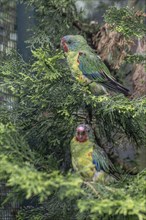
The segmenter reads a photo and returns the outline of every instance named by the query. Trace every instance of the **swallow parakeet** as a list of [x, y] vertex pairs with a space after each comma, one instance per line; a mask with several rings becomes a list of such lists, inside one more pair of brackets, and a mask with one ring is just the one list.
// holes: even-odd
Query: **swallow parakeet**
[[114, 170], [114, 166], [110, 160], [108, 158], [105, 152], [98, 146], [92, 141], [90, 139], [88, 133], [87, 127], [85, 124], [81, 124], [76, 128], [76, 132], [75, 136], [71, 141], [71, 153], [72, 163], [74, 170], [78, 172], [82, 177], [88, 180], [96, 180], [105, 178], [110, 172]]
[[113, 76], [112, 77], [109, 70], [106, 66], [101, 59], [87, 43], [87, 41], [80, 35], [66, 35], [68, 36], [64, 36], [61, 40], [61, 45], [65, 53], [70, 68], [74, 76], [77, 80], [85, 85], [92, 85], [92, 88], [96, 88], [94, 89], [100, 93], [98, 95], [102, 94], [107, 93], [107, 90], [117, 92], [124, 93], [122, 94], [127, 95], [129, 94], [129, 90], [116, 81]]

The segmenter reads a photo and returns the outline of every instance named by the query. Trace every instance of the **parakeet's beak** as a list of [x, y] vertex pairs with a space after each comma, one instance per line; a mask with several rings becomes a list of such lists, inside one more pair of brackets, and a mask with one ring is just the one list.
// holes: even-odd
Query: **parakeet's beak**
[[68, 46], [67, 46], [65, 38], [63, 37], [61, 40], [61, 44], [60, 45], [62, 49], [63, 47], [64, 52], [68, 52]]
[[63, 45], [65, 41], [63, 37], [61, 40], [60, 46], [62, 47], [60, 48], [63, 48]]

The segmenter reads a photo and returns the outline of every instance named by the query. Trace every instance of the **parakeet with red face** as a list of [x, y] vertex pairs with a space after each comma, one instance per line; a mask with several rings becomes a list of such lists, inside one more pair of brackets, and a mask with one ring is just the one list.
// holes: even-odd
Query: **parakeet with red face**
[[93, 90], [95, 89], [97, 95], [105, 94], [108, 90], [111, 91], [123, 93], [125, 96], [129, 95], [129, 90], [116, 81], [111, 75], [110, 72], [106, 66], [101, 59], [87, 43], [87, 41], [80, 35], [66, 35], [68, 36], [64, 36], [61, 40], [61, 45], [67, 58], [68, 63], [74, 77], [81, 83], [85, 85], [90, 85]]
[[84, 124], [80, 124], [76, 129], [76, 133], [74, 138], [72, 139], [71, 144], [71, 152], [72, 164], [75, 171], [79, 172], [80, 175], [84, 178], [88, 180], [97, 180], [102, 178], [102, 179], [110, 173], [110, 170], [114, 170], [114, 166], [110, 160], [108, 158], [106, 154], [102, 149], [89, 139], [88, 130], [86, 125]]

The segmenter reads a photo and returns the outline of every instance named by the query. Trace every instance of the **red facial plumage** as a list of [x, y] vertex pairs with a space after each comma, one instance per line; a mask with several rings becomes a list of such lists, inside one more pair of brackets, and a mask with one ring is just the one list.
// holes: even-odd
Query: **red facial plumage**
[[79, 126], [78, 128], [77, 126], [76, 133], [76, 140], [80, 142], [84, 142], [87, 141], [88, 137], [88, 135], [85, 127], [81, 126]]
[[61, 45], [63, 48], [64, 52], [68, 52], [68, 50], [69, 50], [65, 40], [63, 37], [61, 40]]

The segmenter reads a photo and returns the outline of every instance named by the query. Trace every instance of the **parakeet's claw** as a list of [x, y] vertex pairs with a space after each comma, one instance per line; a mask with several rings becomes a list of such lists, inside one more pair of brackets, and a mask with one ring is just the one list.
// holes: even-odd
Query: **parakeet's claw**
[[98, 182], [96, 181], [103, 182], [105, 181], [105, 177], [106, 175], [104, 171], [102, 170], [98, 172], [96, 171], [93, 177], [93, 182]]

